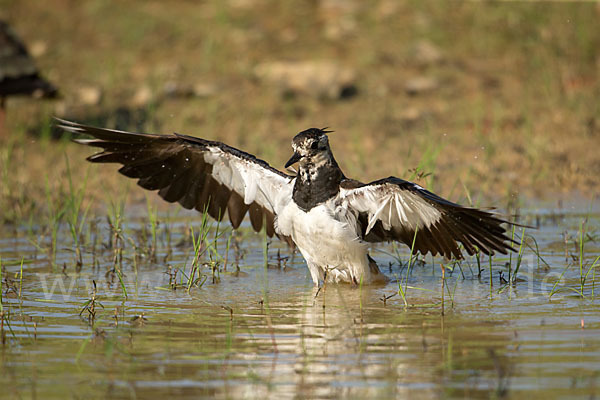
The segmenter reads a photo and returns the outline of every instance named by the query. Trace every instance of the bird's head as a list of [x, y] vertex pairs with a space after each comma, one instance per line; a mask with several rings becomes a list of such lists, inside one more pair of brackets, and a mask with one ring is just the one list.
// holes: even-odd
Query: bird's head
[[327, 128], [320, 129], [316, 128], [311, 128], [297, 134], [292, 141], [292, 146], [295, 152], [285, 165], [286, 168], [298, 162], [302, 165], [307, 163], [318, 164], [324, 163], [329, 161], [333, 158], [330, 151], [327, 133], [334, 132], [332, 131], [328, 131]]

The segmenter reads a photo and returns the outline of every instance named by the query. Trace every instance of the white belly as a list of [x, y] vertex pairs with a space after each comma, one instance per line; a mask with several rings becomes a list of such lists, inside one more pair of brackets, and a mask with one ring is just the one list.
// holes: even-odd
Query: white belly
[[277, 217], [276, 228], [282, 234], [291, 237], [306, 260], [315, 284], [325, 279], [337, 282], [357, 282], [369, 283], [371, 279], [367, 254], [368, 245], [360, 240], [356, 231], [355, 217], [345, 211], [334, 206], [335, 198], [327, 202], [313, 208], [309, 212], [305, 212], [298, 208], [292, 200]]

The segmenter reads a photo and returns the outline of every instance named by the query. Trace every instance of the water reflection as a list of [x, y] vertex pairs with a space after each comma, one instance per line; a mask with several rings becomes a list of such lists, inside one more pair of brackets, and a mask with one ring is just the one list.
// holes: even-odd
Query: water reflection
[[[111, 252], [85, 253], [83, 270], [51, 268], [44, 254], [21, 237], [2, 239], [4, 342], [2, 349], [0, 383], [15, 397], [170, 397], [263, 398], [412, 397], [520, 397], [545, 391], [548, 396], [593, 396], [596, 392], [600, 353], [600, 317], [596, 300], [584, 299], [571, 293], [558, 293], [549, 300], [548, 293], [560, 276], [563, 285], [577, 284], [577, 268], [565, 269], [565, 249], [556, 243], [557, 234], [578, 224], [564, 216], [560, 225], [548, 225], [535, 234], [542, 261], [525, 254], [519, 282], [513, 287], [502, 286], [494, 272], [491, 284], [486, 264], [480, 275], [475, 262], [447, 270], [443, 310], [439, 261], [414, 268], [408, 282], [407, 308], [398, 294], [383, 303], [382, 298], [398, 292], [397, 282], [379, 288], [329, 284], [317, 293], [299, 256], [288, 261], [285, 268], [273, 260], [278, 250], [288, 251], [274, 242], [269, 248], [269, 268], [265, 268], [263, 238], [257, 234], [244, 237], [246, 253], [241, 260], [242, 274], [232, 274], [233, 265], [200, 287], [188, 290], [170, 287], [169, 266], [188, 271], [190, 252], [186, 245], [171, 250], [168, 262], [162, 249], [153, 262], [124, 252], [122, 278], [107, 273], [114, 261]], [[82, 309], [93, 293], [93, 282], [97, 284], [97, 314], [92, 322]], [[172, 242], [183, 240], [186, 220], [172, 222]], [[71, 265], [73, 253], [58, 251], [56, 260]], [[405, 270], [395, 265], [391, 275], [405, 278]], [[503, 260], [496, 260], [492, 269], [503, 270]], [[586, 294], [594, 290], [593, 279], [585, 285]], [[591, 218], [589, 228], [598, 227], [598, 218]], [[593, 252], [597, 244], [591, 239], [586, 245]], [[393, 259], [379, 253], [384, 265]], [[217, 244], [224, 250], [226, 237]], [[21, 257], [25, 259], [21, 277]]]

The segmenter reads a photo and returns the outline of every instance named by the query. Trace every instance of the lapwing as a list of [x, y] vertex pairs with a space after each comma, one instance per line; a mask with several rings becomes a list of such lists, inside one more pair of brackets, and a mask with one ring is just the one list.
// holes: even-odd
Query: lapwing
[[312, 128], [298, 133], [292, 140], [293, 154], [284, 167], [297, 164], [296, 176], [277, 170], [261, 159], [223, 143], [175, 133], [168, 135], [137, 133], [94, 127], [59, 119], [60, 128], [73, 133], [89, 135], [93, 138], [77, 138], [75, 142], [103, 149], [86, 159], [95, 163], [120, 163], [120, 174], [136, 179], [140, 187], [157, 192], [166, 202], [178, 202], [185, 208], [206, 212], [219, 221], [227, 214], [233, 228], [238, 228], [247, 213], [253, 229], [258, 232], [264, 227], [269, 237], [277, 236], [295, 245], [304, 257], [315, 285], [325, 282], [374, 283], [388, 280], [367, 252], [371, 243], [399, 241], [413, 248], [413, 252], [462, 259], [464, 251], [470, 255], [480, 252], [490, 255], [512, 251], [517, 242], [507, 236], [504, 224], [511, 223], [488, 211], [459, 205], [444, 199], [416, 184], [393, 176], [365, 184], [345, 176], [336, 161], [331, 150], [326, 129]]

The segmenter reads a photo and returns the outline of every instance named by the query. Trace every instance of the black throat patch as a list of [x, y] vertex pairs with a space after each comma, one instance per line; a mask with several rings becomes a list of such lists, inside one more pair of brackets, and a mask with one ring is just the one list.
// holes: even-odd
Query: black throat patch
[[293, 199], [299, 208], [306, 212], [310, 211], [314, 207], [324, 202], [337, 195], [340, 189], [339, 184], [344, 179], [344, 175], [333, 158], [331, 161], [318, 166], [310, 163], [300, 166], [293, 191]]

